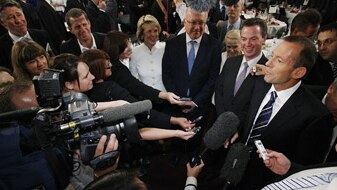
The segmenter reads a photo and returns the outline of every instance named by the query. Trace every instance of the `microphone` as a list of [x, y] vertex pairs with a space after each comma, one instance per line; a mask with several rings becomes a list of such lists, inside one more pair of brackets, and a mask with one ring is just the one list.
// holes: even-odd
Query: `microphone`
[[39, 110], [41, 109], [37, 107], [32, 107], [32, 108], [20, 110], [13, 111], [7, 112], [0, 114], [0, 121], [5, 122], [5, 121], [22, 120], [28, 120], [34, 118]]
[[143, 100], [145, 101], [140, 101], [133, 103], [129, 104], [125, 104], [125, 105], [107, 109], [99, 113], [103, 116], [103, 120], [106, 124], [107, 123], [115, 121], [132, 117], [137, 114], [139, 114], [150, 110], [151, 108], [152, 110], [152, 104], [150, 100]]
[[240, 122], [239, 118], [232, 112], [225, 112], [221, 114], [220, 114], [212, 126], [206, 133], [203, 139], [205, 146], [206, 146], [200, 154], [196, 156], [192, 157], [190, 164], [193, 167], [199, 165], [202, 157], [208, 149], [214, 150], [214, 151], [218, 149], [223, 145], [225, 140], [229, 138], [236, 132]]
[[230, 148], [227, 155], [223, 166], [221, 169], [220, 173], [220, 177], [226, 180], [226, 182], [223, 188], [223, 190], [227, 190], [229, 188], [237, 186], [237, 185], [241, 180], [245, 171], [247, 165], [250, 158], [249, 148], [244, 144], [242, 143], [234, 143]]

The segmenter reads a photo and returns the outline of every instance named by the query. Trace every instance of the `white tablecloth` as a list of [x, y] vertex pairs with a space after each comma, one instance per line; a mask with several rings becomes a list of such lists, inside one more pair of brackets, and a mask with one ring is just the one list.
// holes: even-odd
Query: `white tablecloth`
[[269, 23], [268, 22], [267, 28], [268, 26], [268, 38], [273, 38], [277, 36], [279, 34], [283, 34], [281, 33], [286, 32], [287, 28], [287, 24], [286, 23], [275, 19], [273, 22]]

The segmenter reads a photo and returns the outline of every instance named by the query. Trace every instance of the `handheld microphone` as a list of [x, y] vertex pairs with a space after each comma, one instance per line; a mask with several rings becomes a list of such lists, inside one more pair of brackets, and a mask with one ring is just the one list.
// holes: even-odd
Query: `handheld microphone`
[[250, 158], [249, 148], [244, 144], [242, 143], [234, 143], [230, 148], [225, 160], [223, 167], [221, 168], [220, 175], [221, 178], [225, 179], [226, 182], [223, 188], [223, 190], [227, 190], [228, 188], [237, 186], [237, 185], [241, 180], [245, 171], [247, 165]]
[[101, 112], [99, 112], [103, 115], [103, 119], [105, 123], [113, 122], [122, 119], [124, 119], [132, 117], [137, 114], [139, 114], [150, 110], [151, 108], [152, 110], [152, 104], [150, 100], [146, 100], [142, 101], [139, 101], [134, 103], [128, 104], [121, 106], [107, 109]]
[[205, 146], [206, 146], [200, 154], [196, 156], [192, 157], [191, 161], [190, 162], [191, 167], [197, 166], [201, 163], [200, 161], [202, 157], [208, 149], [215, 150], [219, 149], [223, 144], [225, 140], [229, 138], [236, 132], [240, 122], [238, 117], [232, 112], [225, 112], [221, 114], [220, 114], [212, 126], [206, 133], [203, 139]]

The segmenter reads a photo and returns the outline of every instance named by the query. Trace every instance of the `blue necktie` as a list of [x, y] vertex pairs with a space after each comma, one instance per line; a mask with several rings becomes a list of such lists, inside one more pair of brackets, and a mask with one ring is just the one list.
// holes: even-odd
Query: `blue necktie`
[[234, 29], [234, 25], [232, 24], [230, 24], [227, 29], [227, 32], [233, 29]]
[[265, 105], [261, 111], [252, 129], [248, 139], [247, 140], [247, 146], [252, 146], [254, 141], [260, 138], [262, 132], [268, 124], [272, 113], [273, 106], [277, 97], [277, 95], [275, 91], [271, 91], [271, 96], [269, 100]]
[[[191, 48], [188, 55], [188, 70], [190, 76], [192, 70], [195, 59], [195, 49], [194, 45], [198, 42], [194, 41], [190, 41], [189, 43], [191, 44]], [[186, 95], [189, 96], [190, 92], [188, 87]]]

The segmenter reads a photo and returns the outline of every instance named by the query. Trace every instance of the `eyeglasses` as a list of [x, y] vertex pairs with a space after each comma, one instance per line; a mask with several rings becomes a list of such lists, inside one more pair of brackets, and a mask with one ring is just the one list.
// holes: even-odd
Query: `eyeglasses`
[[191, 21], [187, 20], [185, 21], [193, 26], [203, 26], [207, 23], [206, 22], [202, 21]]
[[323, 47], [328, 46], [330, 45], [336, 41], [337, 41], [337, 39], [333, 39], [329, 38], [323, 41], [324, 42], [318, 41], [317, 42], [317, 46], [320, 47], [325, 46]]

